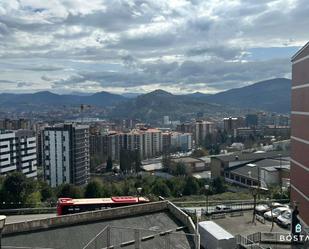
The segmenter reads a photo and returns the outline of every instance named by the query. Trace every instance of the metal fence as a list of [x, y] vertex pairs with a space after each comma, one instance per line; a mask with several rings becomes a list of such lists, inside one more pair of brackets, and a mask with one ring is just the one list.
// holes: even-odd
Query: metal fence
[[240, 235], [236, 235], [235, 237], [236, 241], [237, 244], [239, 249], [266, 249], [263, 247], [258, 243], [251, 240], [250, 239]]
[[[291, 235], [287, 233], [271, 232], [272, 233], [266, 232], [258, 232], [253, 234], [252, 234], [245, 237], [238, 235], [237, 234], [236, 238], [238, 242], [242, 247], [240, 248], [261, 248], [282, 249], [302, 249], [306, 248], [305, 243], [304, 243], [300, 241], [296, 243], [292, 244], [293, 243], [289, 240], [284, 239], [292, 236]], [[255, 247], [258, 245], [260, 247]]]
[[82, 248], [85, 249], [107, 249], [111, 248], [116, 249], [120, 248], [133, 249], [146, 249], [150, 248], [159, 249], [182, 249], [199, 248], [199, 245], [195, 244], [199, 235], [194, 234], [190, 234], [174, 230], [160, 231], [155, 228], [151, 229], [140, 229], [121, 227], [107, 226], [102, 230]]

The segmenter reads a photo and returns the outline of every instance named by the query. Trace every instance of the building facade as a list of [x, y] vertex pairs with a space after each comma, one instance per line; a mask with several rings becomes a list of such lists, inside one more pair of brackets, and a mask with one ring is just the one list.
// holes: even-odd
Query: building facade
[[0, 129], [9, 130], [19, 130], [21, 129], [26, 130], [30, 130], [31, 128], [31, 124], [30, 120], [24, 119], [4, 119], [0, 120]]
[[5, 175], [17, 171], [25, 174], [27, 178], [37, 178], [37, 171], [36, 138], [33, 132], [28, 130], [18, 130], [16, 131], [6, 131], [0, 132], [0, 175]]
[[44, 177], [51, 187], [55, 187], [64, 183], [69, 183], [77, 185], [83, 185], [87, 183], [89, 179], [90, 160], [89, 155], [89, 127], [85, 125], [65, 124], [52, 127], [48, 127], [44, 129], [43, 144], [43, 151]]
[[299, 211], [299, 216], [304, 225], [307, 227], [309, 226], [309, 180], [309, 134], [309, 42], [292, 58], [292, 89], [291, 134], [291, 197], [292, 201], [297, 203]]
[[215, 129], [214, 127], [214, 123], [205, 121], [196, 121], [195, 125], [193, 126], [195, 127], [194, 132], [195, 145], [199, 145], [203, 144], [204, 141], [207, 135], [210, 134], [214, 133]]
[[223, 121], [224, 127], [224, 131], [225, 131], [230, 135], [235, 136], [236, 129], [245, 126], [245, 122], [244, 118], [240, 117], [230, 117], [228, 118], [224, 118]]
[[188, 151], [192, 150], [192, 134], [190, 133], [184, 133], [172, 132], [171, 135], [171, 146], [177, 149], [177, 150], [184, 151]]

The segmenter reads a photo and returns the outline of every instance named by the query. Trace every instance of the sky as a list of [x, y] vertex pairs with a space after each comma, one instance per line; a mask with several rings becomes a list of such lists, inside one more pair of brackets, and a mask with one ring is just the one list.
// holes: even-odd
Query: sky
[[131, 92], [140, 93], [161, 89], [175, 93], [190, 93], [195, 92], [214, 93], [251, 84], [267, 79], [281, 77], [291, 78], [291, 56], [308, 41], [309, 7], [308, 0], [86, 0], [0, 0], [0, 92], [20, 93], [24, 92], [51, 91], [56, 93], [89, 92], [107, 91], [117, 93]]

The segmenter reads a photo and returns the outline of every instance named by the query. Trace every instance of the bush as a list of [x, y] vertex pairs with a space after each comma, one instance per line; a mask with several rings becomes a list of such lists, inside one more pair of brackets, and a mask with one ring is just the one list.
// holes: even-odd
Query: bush
[[58, 198], [62, 197], [73, 198], [81, 198], [83, 196], [81, 188], [78, 187], [71, 184], [64, 184], [57, 188], [59, 189], [58, 192], [57, 196]]
[[96, 181], [90, 181], [92, 182], [88, 183], [85, 189], [84, 197], [87, 198], [97, 198], [102, 197], [102, 184], [100, 182]]
[[171, 192], [169, 188], [163, 180], [159, 179], [160, 180], [157, 180], [154, 184], [151, 189], [151, 193], [158, 196], [169, 197], [171, 194]]

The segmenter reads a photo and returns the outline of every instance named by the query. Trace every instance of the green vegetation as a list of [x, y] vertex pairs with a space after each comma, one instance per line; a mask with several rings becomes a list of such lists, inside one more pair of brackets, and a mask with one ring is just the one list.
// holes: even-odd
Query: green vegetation
[[141, 169], [141, 162], [140, 155], [138, 150], [134, 150], [134, 151], [122, 149], [120, 152], [120, 161], [119, 159], [120, 164], [120, 168], [123, 173], [126, 173], [134, 171], [135, 172], [139, 172]]
[[[84, 198], [94, 198], [116, 196], [137, 196], [137, 188], [142, 187], [142, 196], [146, 196], [152, 200], [158, 200], [159, 195], [174, 201], [183, 202], [187, 201], [194, 202], [200, 202], [204, 200], [206, 192], [205, 187], [207, 183], [210, 187], [207, 193], [209, 197], [209, 201], [232, 200], [247, 200], [253, 198], [251, 194], [247, 192], [236, 192], [238, 193], [227, 192], [228, 185], [224, 182], [222, 178], [216, 178], [212, 180], [197, 179], [191, 176], [186, 176], [182, 175], [174, 177], [170, 179], [165, 179], [154, 176], [143, 176], [120, 178], [116, 178], [117, 180], [104, 181], [97, 177], [96, 180], [92, 180], [85, 186], [80, 187], [69, 184], [64, 184], [56, 188], [50, 188], [46, 183], [31, 179], [27, 179], [22, 173], [13, 173], [4, 178], [0, 178], [0, 190], [1, 208], [20, 208], [29, 207], [54, 206], [58, 197]], [[282, 197], [279, 188], [275, 186], [266, 194], [261, 195], [261, 199], [270, 198], [277, 198], [284, 199], [288, 198], [288, 191], [283, 191]]]
[[106, 171], [108, 172], [112, 171], [113, 167], [113, 162], [110, 156], [109, 156], [106, 163]]

